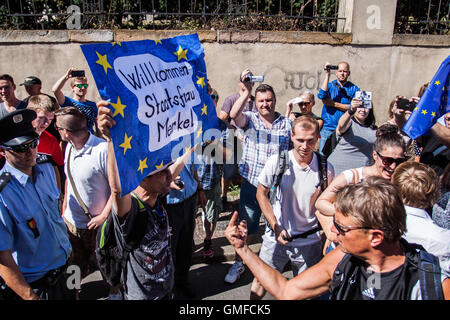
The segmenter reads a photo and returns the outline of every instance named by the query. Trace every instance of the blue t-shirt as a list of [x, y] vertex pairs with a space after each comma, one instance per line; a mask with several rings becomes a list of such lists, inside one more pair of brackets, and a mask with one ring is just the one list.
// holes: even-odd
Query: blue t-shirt
[[197, 192], [198, 184], [193, 175], [194, 165], [191, 163], [187, 163], [181, 171], [180, 175], [180, 179], [184, 184], [184, 188], [180, 190], [169, 189], [170, 191], [166, 198], [168, 204], [175, 204], [180, 203], [187, 199], [193, 195]]
[[11, 173], [11, 179], [4, 187], [0, 194], [0, 251], [11, 250], [13, 257], [28, 284], [41, 278], [48, 272], [65, 264], [71, 253], [71, 245], [69, 241], [65, 224], [59, 211], [58, 202], [60, 192], [56, 184], [54, 170], [50, 163], [37, 164], [33, 169], [33, 178], [13, 167], [7, 162], [0, 173], [7, 172]]
[[[354, 98], [356, 92], [360, 90], [360, 88], [348, 80], [343, 87], [339, 85], [337, 79], [328, 84], [328, 92], [320, 89], [318, 94], [318, 98], [321, 99], [331, 98], [333, 101], [344, 104], [350, 104], [352, 99]], [[324, 103], [323, 107], [321, 117], [324, 121], [323, 129], [332, 131], [336, 129], [338, 122], [340, 118], [344, 113], [344, 112], [334, 107], [326, 106]], [[348, 96], [347, 98], [339, 88], [339, 86], [343, 88]]]
[[77, 101], [69, 97], [65, 96], [65, 100], [62, 106], [60, 107], [67, 107], [72, 106], [77, 108], [78, 109], [86, 116], [87, 120], [87, 125], [90, 132], [93, 133], [93, 126], [98, 112], [97, 107], [95, 102], [88, 100], [84, 102]]

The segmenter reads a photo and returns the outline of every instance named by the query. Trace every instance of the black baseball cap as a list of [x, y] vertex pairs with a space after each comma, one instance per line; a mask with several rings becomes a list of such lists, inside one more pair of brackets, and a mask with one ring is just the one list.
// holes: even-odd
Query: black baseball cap
[[24, 82], [19, 85], [23, 86], [22, 85], [26, 86], [30, 86], [36, 84], [42, 84], [41, 80], [38, 78], [34, 76], [28, 76], [30, 77], [25, 78]]
[[18, 146], [28, 141], [39, 137], [32, 125], [32, 121], [36, 118], [36, 114], [33, 110], [27, 109], [20, 109], [12, 112], [0, 119], [0, 145], [10, 147]]

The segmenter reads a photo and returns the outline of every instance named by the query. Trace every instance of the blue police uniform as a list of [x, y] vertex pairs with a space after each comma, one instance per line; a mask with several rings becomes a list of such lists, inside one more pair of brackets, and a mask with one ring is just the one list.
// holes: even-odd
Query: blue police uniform
[[0, 251], [11, 250], [14, 259], [29, 284], [41, 278], [48, 272], [64, 265], [70, 256], [71, 248], [66, 228], [58, 208], [59, 191], [57, 187], [53, 168], [49, 163], [37, 164], [33, 170], [33, 179], [23, 173], [6, 162], [0, 173], [8, 172], [12, 175], [10, 180], [4, 187], [0, 194], [0, 244]]

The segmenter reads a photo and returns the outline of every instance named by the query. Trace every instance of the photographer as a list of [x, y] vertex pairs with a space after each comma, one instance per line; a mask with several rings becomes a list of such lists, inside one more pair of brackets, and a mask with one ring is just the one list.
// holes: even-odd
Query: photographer
[[339, 142], [327, 160], [334, 166], [336, 176], [347, 169], [371, 165], [372, 157], [372, 148], [376, 138], [376, 130], [375, 119], [372, 106], [367, 108], [368, 105], [363, 105], [363, 101], [357, 99], [353, 99], [347, 111], [343, 114], [338, 123], [336, 130]]
[[[359, 87], [348, 80], [350, 73], [350, 67], [348, 63], [343, 61], [336, 66], [333, 66], [327, 62], [324, 67], [325, 75], [323, 82], [318, 94], [318, 98], [322, 100], [323, 106], [321, 117], [325, 122], [321, 131], [321, 138], [319, 142], [319, 151], [322, 152], [323, 147], [327, 139], [336, 128], [340, 118], [349, 107], [352, 99], [353, 99], [356, 92], [360, 90]], [[337, 79], [329, 83], [330, 73], [332, 69], [337, 71], [335, 72]]]
[[[315, 115], [312, 111], [313, 106], [315, 105], [315, 100], [313, 91], [307, 89], [300, 92], [299, 96], [288, 101], [287, 106], [285, 117], [294, 120], [299, 117], [305, 115], [311, 115], [314, 119], [318, 121], [319, 125], [319, 130], [321, 130], [324, 122], [323, 119]], [[300, 112], [296, 112], [292, 111], [294, 104], [298, 104]]]
[[[86, 96], [88, 88], [88, 80], [83, 70], [76, 70], [73, 68], [69, 68], [64, 76], [63, 76], [53, 85], [52, 90], [58, 102], [61, 107], [67, 107], [72, 106], [78, 109], [86, 116], [87, 120], [88, 128], [91, 133], [94, 133], [93, 128], [97, 114], [97, 106], [95, 102], [86, 99]], [[67, 81], [67, 80], [71, 79], [70, 84], [72, 92], [72, 98], [64, 95], [62, 89]]]

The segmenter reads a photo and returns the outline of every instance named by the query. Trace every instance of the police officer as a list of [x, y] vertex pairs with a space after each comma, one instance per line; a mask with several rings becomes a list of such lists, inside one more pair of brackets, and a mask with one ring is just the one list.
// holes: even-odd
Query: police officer
[[56, 185], [54, 172], [50, 163], [36, 164], [38, 137], [31, 123], [36, 118], [36, 114], [33, 110], [24, 109], [14, 111], [0, 120], [0, 154], [7, 160], [0, 172], [0, 299], [10, 300], [25, 299], [73, 299], [75, 290], [70, 290], [67, 279], [69, 276], [66, 271], [71, 250], [66, 228], [58, 208], [59, 190]]

